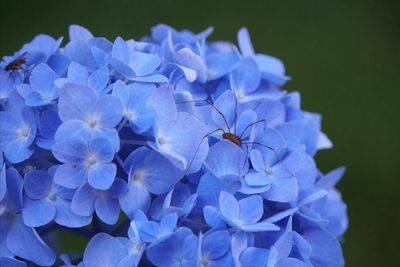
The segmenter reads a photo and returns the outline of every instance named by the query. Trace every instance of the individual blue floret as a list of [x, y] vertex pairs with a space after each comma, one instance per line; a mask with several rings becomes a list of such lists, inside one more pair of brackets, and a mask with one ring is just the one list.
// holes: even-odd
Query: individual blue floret
[[74, 136], [55, 143], [52, 149], [53, 155], [60, 161], [65, 163], [58, 167], [54, 175], [54, 179], [56, 183], [65, 187], [75, 189], [87, 181], [89, 185], [96, 189], [105, 190], [109, 189], [113, 183], [116, 175], [116, 165], [110, 162], [114, 159], [114, 153], [112, 145], [107, 139], [103, 138], [89, 139], [85, 139], [80, 136]]
[[26, 194], [23, 198], [23, 204], [22, 215], [25, 225], [32, 227], [37, 227], [42, 226], [54, 220], [57, 224], [72, 228], [81, 227], [87, 225], [91, 222], [91, 214], [84, 216], [76, 214], [71, 210], [71, 200], [74, 194], [74, 190], [68, 189], [54, 184], [53, 179], [53, 175], [57, 167], [55, 165], [47, 172], [43, 170], [32, 170], [25, 174], [24, 181], [24, 189]]
[[7, 190], [5, 198], [0, 203], [0, 211], [1, 211], [0, 216], [0, 260], [17, 264], [15, 260], [11, 259], [4, 259], [4, 258], [17, 256], [23, 259], [29, 260], [41, 266], [52, 266], [55, 261], [55, 255], [51, 248], [46, 245], [40, 237], [34, 228], [25, 225], [21, 214], [23, 207], [22, 197], [23, 195], [23, 180], [19, 173], [13, 168], [7, 169], [6, 178]]
[[36, 134], [36, 125], [37, 121], [34, 110], [27, 107], [25, 107], [20, 110], [12, 112], [13, 111], [0, 111], [0, 139], [1, 151], [4, 152], [6, 159], [12, 163], [19, 163], [29, 158], [34, 152], [31, 146]]

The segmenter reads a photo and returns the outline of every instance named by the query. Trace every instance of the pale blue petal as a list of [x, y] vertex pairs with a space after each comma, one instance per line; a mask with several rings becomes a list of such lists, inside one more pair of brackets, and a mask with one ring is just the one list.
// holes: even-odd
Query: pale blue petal
[[85, 86], [87, 85], [87, 81], [89, 74], [86, 68], [76, 62], [71, 62], [68, 68], [68, 78], [69, 82], [79, 85]]
[[73, 41], [77, 40], [86, 42], [87, 41], [92, 38], [93, 38], [93, 36], [90, 31], [89, 31], [85, 28], [79, 25], [78, 25], [73, 24], [69, 26], [69, 38], [72, 42]]
[[207, 78], [207, 68], [202, 58], [194, 53], [191, 49], [190, 49], [186, 47], [179, 50], [175, 53], [175, 58], [178, 63], [178, 64], [182, 65], [187, 68], [195, 70], [197, 74], [197, 81], [201, 83], [202, 83], [206, 82]]
[[121, 100], [116, 97], [109, 95], [105, 95], [100, 98], [101, 111], [101, 115], [100, 122], [103, 127], [112, 128], [114, 127], [121, 121], [123, 113], [123, 106]]
[[234, 91], [241, 93], [249, 93], [257, 89], [260, 83], [261, 79], [261, 73], [256, 62], [251, 58], [246, 58], [241, 60], [231, 73], [231, 86]]
[[98, 114], [100, 109], [99, 98], [95, 91], [93, 89], [85, 87], [78, 85], [67, 83], [60, 91], [59, 103], [58, 104], [60, 120], [64, 121], [74, 119], [81, 120], [85, 120], [89, 116], [93, 114]]
[[231, 223], [231, 222], [234, 223], [238, 222], [240, 214], [240, 208], [238, 202], [235, 197], [231, 194], [223, 190], [220, 194], [219, 199], [219, 206], [222, 216]]
[[141, 52], [135, 51], [132, 55], [132, 59], [133, 65], [132, 67], [134, 71], [137, 76], [142, 76], [150, 74], [155, 71], [160, 64], [161, 62], [160, 58], [156, 55]]
[[241, 28], [238, 32], [237, 36], [239, 47], [241, 52], [244, 57], [251, 57], [254, 55], [254, 51], [252, 43], [250, 38], [249, 33], [247, 28]]
[[258, 222], [261, 218], [263, 214], [264, 210], [263, 209], [263, 200], [261, 196], [257, 195], [252, 195], [252, 196], [239, 200], [239, 206], [240, 214], [239, 219], [240, 223], [245, 224], [252, 224]]
[[252, 232], [259, 232], [274, 231], [278, 231], [280, 228], [277, 226], [273, 224], [266, 221], [263, 221], [258, 223], [249, 225], [243, 225], [238, 228], [242, 229], [243, 231]]

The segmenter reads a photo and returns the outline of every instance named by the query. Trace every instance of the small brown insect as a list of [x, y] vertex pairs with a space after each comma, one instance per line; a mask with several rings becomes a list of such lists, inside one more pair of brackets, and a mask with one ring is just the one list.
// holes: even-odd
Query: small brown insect
[[8, 71], [17, 71], [22, 68], [23, 65], [27, 63], [26, 56], [27, 52], [26, 52], [21, 55], [17, 57], [17, 58], [10, 62], [5, 66], [5, 70]]

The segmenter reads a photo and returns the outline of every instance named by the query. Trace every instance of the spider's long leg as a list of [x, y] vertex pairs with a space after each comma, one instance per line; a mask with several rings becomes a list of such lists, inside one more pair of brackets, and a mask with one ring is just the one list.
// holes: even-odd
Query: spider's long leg
[[228, 123], [224, 115], [211, 101], [207, 99], [202, 99], [204, 100], [196, 100], [180, 101], [175, 103], [178, 104], [191, 103], [204, 102], [208, 104], [222, 117], [227, 128], [230, 134], [231, 132], [231, 131]]
[[199, 150], [205, 138], [206, 138], [216, 132], [220, 131], [224, 132], [224, 130], [220, 128], [219, 128], [217, 129], [216, 129], [210, 132], [203, 136], [195, 151], [195, 153], [190, 162], [188, 166], [185, 171], [184, 175], [186, 175], [188, 170], [190, 169], [191, 165], [192, 165], [195, 158], [196, 157]]
[[[277, 152], [271, 147], [258, 142], [244, 142], [241, 144], [248, 144], [252, 145], [250, 144], [258, 145], [262, 147], [266, 148], [270, 150], [275, 154], [278, 159], [279, 157], [279, 156]], [[287, 167], [281, 160], [280, 163], [284, 168], [290, 175], [290, 177], [294, 177], [295, 176]]]
[[259, 120], [252, 123], [247, 126], [243, 131], [239, 137], [241, 139], [248, 129], [253, 126], [259, 123], [264, 122], [266, 125], [266, 120], [264, 119], [260, 120]]

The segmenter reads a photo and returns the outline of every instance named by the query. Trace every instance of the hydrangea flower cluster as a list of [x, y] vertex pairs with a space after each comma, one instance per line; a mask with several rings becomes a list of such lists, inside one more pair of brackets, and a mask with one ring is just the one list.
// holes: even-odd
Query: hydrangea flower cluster
[[[321, 132], [321, 116], [301, 110], [299, 93], [281, 89], [288, 80], [283, 63], [275, 57], [255, 53], [246, 28], [238, 32], [238, 46], [224, 41], [206, 42], [213, 28], [196, 34], [186, 30], [178, 31], [166, 25], [152, 27], [151, 35], [138, 41], [118, 38], [113, 42], [101, 37], [95, 37], [85, 28], [73, 24], [69, 29], [69, 42], [62, 48], [62, 38], [56, 39], [46, 35], [39, 35], [12, 56], [4, 57], [0, 70], [0, 143], [0, 266], [66, 266], [92, 267], [165, 266], [204, 267], [208, 266], [267, 267], [344, 266], [344, 261], [339, 240], [347, 228], [346, 206], [335, 186], [345, 171], [342, 167], [325, 174], [319, 171], [313, 158], [317, 151], [333, 146], [326, 135]], [[62, 233], [71, 231], [83, 236], [88, 242], [84, 252], [66, 254], [59, 240]]]

